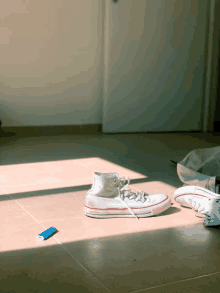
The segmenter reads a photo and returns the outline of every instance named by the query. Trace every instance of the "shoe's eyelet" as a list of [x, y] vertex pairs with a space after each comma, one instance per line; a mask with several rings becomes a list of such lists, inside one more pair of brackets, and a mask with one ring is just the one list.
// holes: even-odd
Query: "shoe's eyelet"
[[114, 183], [115, 182], [118, 180], [114, 179]]
[[118, 187], [117, 183], [115, 186], [116, 187]]

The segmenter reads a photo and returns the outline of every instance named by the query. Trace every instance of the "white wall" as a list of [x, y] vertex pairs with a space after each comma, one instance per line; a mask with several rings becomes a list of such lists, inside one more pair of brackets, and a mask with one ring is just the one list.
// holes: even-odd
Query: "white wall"
[[201, 117], [204, 110], [203, 93], [205, 68], [207, 59], [206, 52], [207, 45], [206, 32], [208, 26], [207, 12], [209, 12], [210, 1], [204, 0], [129, 0], [119, 0], [116, 6], [110, 1], [106, 1], [106, 12], [105, 53], [105, 76], [103, 118], [103, 132], [170, 131], [197, 131], [201, 129]]
[[102, 33], [103, 1], [98, 0], [1, 0], [0, 9], [0, 116], [3, 126], [61, 125], [88, 124], [101, 123], [102, 117], [103, 84], [102, 67]]

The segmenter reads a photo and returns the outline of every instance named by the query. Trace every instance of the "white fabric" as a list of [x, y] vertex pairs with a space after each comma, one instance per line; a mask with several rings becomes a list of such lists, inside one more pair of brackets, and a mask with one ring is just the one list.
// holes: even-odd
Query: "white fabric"
[[202, 199], [195, 196], [186, 196], [186, 200], [189, 205], [198, 213], [194, 214], [198, 217], [200, 217], [199, 213], [200, 214], [202, 214], [204, 216], [209, 216], [208, 211], [212, 210], [211, 209], [211, 207], [209, 203], [209, 199]]
[[177, 165], [177, 172], [180, 179], [185, 185], [189, 185], [200, 186], [209, 190], [213, 192], [218, 192], [218, 186], [216, 183], [216, 177], [220, 175], [220, 147], [216, 147], [212, 148], [197, 149], [192, 151], [181, 161]]
[[204, 217], [204, 225], [209, 226], [215, 226], [220, 225], [220, 201], [219, 199], [209, 198], [210, 199], [204, 198], [200, 198], [196, 196], [192, 195], [193, 196], [186, 196], [186, 200], [191, 207], [196, 211], [197, 211], [196, 216], [199, 217], [201, 216]]

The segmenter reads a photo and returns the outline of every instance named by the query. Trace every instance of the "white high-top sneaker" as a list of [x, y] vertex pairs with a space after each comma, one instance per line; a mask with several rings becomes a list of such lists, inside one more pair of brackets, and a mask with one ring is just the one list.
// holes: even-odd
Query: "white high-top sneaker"
[[88, 192], [86, 196], [85, 203], [85, 214], [88, 216], [97, 218], [120, 217], [136, 217], [137, 219], [140, 217], [147, 217], [155, 215], [160, 213], [168, 209], [171, 205], [171, 200], [167, 195], [161, 194], [154, 195], [150, 195], [144, 192], [135, 192], [127, 188], [128, 184], [130, 183], [129, 179], [125, 181], [124, 177], [120, 178], [117, 173], [103, 173], [95, 172], [92, 187]]
[[220, 199], [220, 195], [209, 190], [198, 186], [184, 186], [182, 187], [177, 189], [174, 194], [173, 196], [175, 201], [181, 205], [183, 206], [190, 207], [191, 207], [186, 200], [186, 197], [189, 196], [194, 195], [202, 199]]
[[199, 216], [200, 213], [204, 219], [204, 225], [207, 226], [213, 226], [220, 225], [220, 199], [212, 198], [207, 198], [195, 195], [187, 195], [186, 197], [185, 195], [185, 200], [189, 206], [193, 208], [196, 212], [197, 210], [196, 216]]

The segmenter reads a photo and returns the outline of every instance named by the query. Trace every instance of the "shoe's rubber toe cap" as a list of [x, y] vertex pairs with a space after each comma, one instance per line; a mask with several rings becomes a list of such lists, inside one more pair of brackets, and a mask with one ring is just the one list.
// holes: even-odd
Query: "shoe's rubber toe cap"
[[191, 195], [195, 193], [195, 187], [193, 186], [183, 186], [185, 187], [178, 188], [175, 192], [173, 196], [174, 200], [179, 204], [186, 207], [190, 207], [190, 206], [187, 202], [186, 200], [186, 196]]
[[156, 195], [152, 195], [151, 203], [150, 205], [152, 209], [153, 214], [158, 214], [166, 210], [170, 207], [171, 207], [171, 200], [167, 195], [163, 194], [158, 194], [155, 196]]

